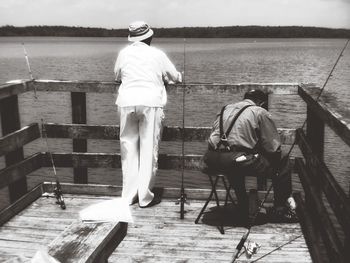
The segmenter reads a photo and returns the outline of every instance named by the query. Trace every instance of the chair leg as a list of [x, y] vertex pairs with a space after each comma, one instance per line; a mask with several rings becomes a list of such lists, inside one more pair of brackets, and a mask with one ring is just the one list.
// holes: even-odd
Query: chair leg
[[[219, 199], [216, 189], [217, 184], [219, 180], [219, 176], [216, 176], [216, 178], [214, 184], [211, 185], [213, 185], [212, 189], [214, 193], [215, 200], [218, 207], [220, 206]], [[212, 181], [212, 180], [210, 177], [211, 181]]]
[[[216, 189], [220, 176], [222, 179], [222, 181], [226, 191], [226, 194], [224, 206], [226, 206], [228, 202], [229, 197], [232, 203], [234, 203], [234, 201], [230, 192], [231, 187], [230, 183], [228, 186], [223, 175], [216, 175], [216, 176], [215, 180], [212, 179], [212, 175], [208, 174], [209, 180], [212, 188], [210, 194], [195, 221], [195, 224], [197, 224], [204, 213], [204, 212], [212, 198], [214, 194], [214, 197], [218, 208], [219, 206], [220, 208], [220, 202]], [[217, 227], [221, 234], [225, 234], [223, 220], [223, 218], [221, 218], [221, 224]]]
[[226, 190], [225, 205], [226, 206], [228, 202], [228, 198], [230, 198], [230, 200], [234, 205], [235, 203], [232, 196], [231, 195], [230, 191], [232, 188], [231, 184], [228, 185], [228, 187], [225, 179], [224, 176], [222, 179], [224, 186]]
[[215, 195], [215, 198], [218, 205], [219, 205], [218, 201], [218, 197], [215, 189], [218, 181], [218, 176], [215, 180], [215, 182], [214, 183], [210, 175], [208, 175], [210, 183], [211, 183], [212, 188], [210, 194], [207, 199], [204, 206], [203, 207], [200, 212], [195, 221], [195, 223], [196, 225], [203, 214], [207, 206], [211, 200], [213, 195]]
[[214, 191], [212, 190], [209, 196], [206, 201], [205, 205], [204, 205], [195, 221], [195, 224], [197, 224], [200, 218], [204, 212], [211, 199], [213, 195]]

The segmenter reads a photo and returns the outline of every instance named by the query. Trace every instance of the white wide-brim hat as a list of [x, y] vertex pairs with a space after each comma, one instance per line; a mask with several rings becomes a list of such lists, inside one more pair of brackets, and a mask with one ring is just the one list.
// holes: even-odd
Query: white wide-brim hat
[[129, 33], [128, 40], [134, 42], [145, 40], [153, 35], [153, 31], [150, 27], [149, 25], [142, 21], [136, 21], [138, 22], [134, 22], [129, 25]]

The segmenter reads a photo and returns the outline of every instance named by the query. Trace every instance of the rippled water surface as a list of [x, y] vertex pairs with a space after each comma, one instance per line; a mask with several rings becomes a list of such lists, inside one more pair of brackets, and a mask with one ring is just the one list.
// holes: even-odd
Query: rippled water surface
[[[185, 82], [216, 83], [271, 82], [315, 83], [322, 86], [345, 43], [344, 39], [185, 39], [154, 39], [153, 44], [166, 52], [179, 71], [185, 70]], [[129, 43], [123, 38], [66, 38], [44, 37], [1, 37], [0, 42], [0, 83], [15, 79], [29, 79], [28, 72], [21, 43], [25, 43], [34, 77], [38, 79], [101, 80], [114, 81], [113, 68], [118, 51]], [[70, 95], [66, 93], [42, 93], [37, 94], [40, 100], [36, 101], [31, 93], [19, 95], [22, 126], [37, 121], [42, 117], [48, 122], [71, 123]], [[195, 126], [210, 126], [215, 114], [222, 104], [240, 99], [210, 93], [209, 94], [193, 94], [186, 98], [186, 125]], [[347, 47], [326, 88], [337, 100], [337, 104], [344, 110], [343, 114], [349, 114], [350, 90], [350, 47]], [[350, 169], [349, 163], [350, 155], [349, 147], [345, 147], [343, 142], [335, 137], [328, 129], [326, 135], [326, 161], [341, 179], [345, 190], [349, 191], [349, 181], [348, 176]], [[118, 124], [117, 112], [114, 103], [115, 97], [110, 94], [87, 94], [88, 124]], [[275, 96], [271, 100], [271, 110], [279, 127], [295, 128], [302, 123], [304, 116], [295, 119], [296, 114], [305, 108], [284, 97]], [[181, 95], [170, 95], [166, 111], [166, 124], [181, 125]], [[91, 182], [101, 182], [101, 174], [105, 175], [103, 182], [120, 184], [120, 171], [117, 171], [119, 179], [116, 179], [114, 170], [89, 169]], [[89, 151], [102, 151], [113, 152], [118, 150], [117, 142], [113, 143], [102, 141], [89, 141]], [[72, 151], [71, 140], [53, 141], [49, 140], [49, 146], [55, 150], [64, 151]], [[38, 147], [46, 147], [43, 142], [35, 142], [25, 149], [26, 156], [36, 151]], [[71, 169], [60, 169], [61, 176], [71, 182]], [[189, 146], [185, 149], [190, 152], [202, 152], [204, 146]], [[163, 145], [163, 150], [180, 151], [180, 144], [167, 147]], [[32, 176], [32, 184], [42, 181], [40, 172]], [[192, 182], [189, 175], [185, 178], [190, 186], [196, 186], [197, 182]]]

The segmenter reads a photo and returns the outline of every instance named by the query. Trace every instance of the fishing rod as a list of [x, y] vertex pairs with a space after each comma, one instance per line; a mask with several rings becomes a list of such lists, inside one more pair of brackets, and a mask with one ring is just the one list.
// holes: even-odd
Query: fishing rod
[[264, 258], [269, 255], [276, 251], [280, 250], [281, 249], [287, 245], [298, 239], [304, 235], [302, 234], [299, 235], [289, 240], [283, 244], [279, 246], [267, 253], [256, 259], [252, 261], [250, 261], [250, 263], [257, 262], [261, 259]]
[[[232, 263], [234, 263], [239, 256], [242, 249], [250, 233], [251, 229], [251, 228], [255, 222], [256, 219], [258, 214], [259, 213], [272, 189], [273, 185], [271, 184], [268, 189], [267, 193], [265, 195], [263, 200], [259, 205], [257, 210], [252, 219], [252, 220], [249, 221], [249, 226], [248, 224], [247, 230], [243, 235], [240, 241], [236, 247], [235, 253], [232, 260]], [[340, 59], [343, 55], [343, 53], [347, 47], [348, 43], [349, 43], [349, 39], [348, 39], [340, 53], [336, 61], [327, 77], [327, 78], [320, 91], [316, 99], [316, 103], [318, 101], [324, 90], [338, 63]], [[285, 157], [284, 156], [285, 160], [288, 160], [292, 150], [296, 144], [296, 140], [294, 140], [294, 141]], [[307, 121], [306, 118], [301, 128], [302, 129], [303, 129]], [[279, 174], [279, 170], [275, 175], [277, 178]], [[280, 180], [282, 179], [284, 178], [280, 178]]]
[[[29, 59], [24, 43], [22, 43], [22, 46], [25, 58], [28, 71], [29, 72], [30, 80], [33, 81], [34, 79], [31, 68], [29, 61]], [[36, 88], [34, 85], [34, 95], [35, 99], [37, 99]]]
[[[49, 147], [47, 136], [47, 132], [44, 123], [43, 118], [41, 118], [41, 138], [45, 137], [45, 142], [51, 163], [51, 165], [53, 169], [54, 175], [56, 182], [55, 186], [53, 190], [54, 196], [56, 199], [56, 204], [58, 204], [62, 209], [66, 209], [66, 207], [63, 196], [60, 183], [58, 178], [54, 161], [51, 151]], [[24, 43], [22, 43], [22, 45], [28, 70], [30, 77], [31, 81], [35, 80], [34, 79], [30, 65], [29, 59]], [[38, 101], [38, 99], [35, 86], [34, 87], [34, 95], [35, 101]], [[42, 196], [51, 197], [50, 195], [45, 195], [45, 194]]]
[[182, 114], [182, 161], [181, 182], [181, 188], [180, 197], [177, 202], [177, 204], [180, 204], [180, 219], [184, 219], [185, 209], [184, 211], [184, 206], [187, 200], [187, 196], [184, 189], [184, 179], [185, 159], [185, 149], [184, 151], [185, 145], [184, 143], [185, 139], [185, 95], [186, 87], [185, 83], [186, 57], [186, 40], [184, 37], [183, 54], [183, 75], [182, 84], [182, 107], [183, 105]]

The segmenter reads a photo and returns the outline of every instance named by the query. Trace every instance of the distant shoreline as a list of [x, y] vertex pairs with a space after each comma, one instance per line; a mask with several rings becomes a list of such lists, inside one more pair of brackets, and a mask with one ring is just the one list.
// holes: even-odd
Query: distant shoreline
[[[157, 37], [180, 38], [350, 38], [350, 29], [339, 29], [316, 27], [286, 26], [227, 26], [223, 27], [195, 27], [161, 28], [154, 28], [155, 36]], [[47, 36], [70, 37], [125, 37], [129, 34], [127, 29], [111, 29], [87, 27], [50, 26], [28, 26], [24, 27], [6, 26], [2, 26], [0, 29], [0, 36]]]

